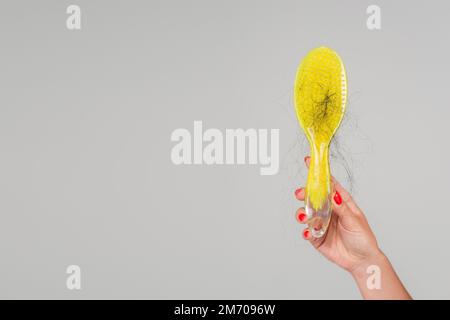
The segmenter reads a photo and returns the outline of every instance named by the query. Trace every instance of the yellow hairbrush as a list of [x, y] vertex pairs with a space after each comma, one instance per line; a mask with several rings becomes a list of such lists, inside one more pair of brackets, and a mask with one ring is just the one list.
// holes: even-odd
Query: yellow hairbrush
[[347, 97], [347, 80], [344, 65], [337, 53], [329, 48], [321, 47], [311, 50], [301, 63], [297, 72], [294, 89], [294, 96], [296, 112], [299, 122], [305, 133], [310, 145], [311, 158], [305, 191], [305, 209], [308, 220], [309, 229], [315, 238], [325, 235], [331, 216], [331, 179], [329, 161], [329, 145], [344, 115]]

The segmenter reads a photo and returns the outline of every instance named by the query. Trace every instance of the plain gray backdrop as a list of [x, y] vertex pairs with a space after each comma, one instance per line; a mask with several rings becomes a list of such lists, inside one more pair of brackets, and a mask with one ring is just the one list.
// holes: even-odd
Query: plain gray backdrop
[[[302, 227], [295, 222], [295, 210], [302, 205], [292, 196], [295, 189], [305, 183], [306, 171], [301, 161], [309, 151], [295, 117], [291, 92], [298, 63], [310, 49], [325, 44], [340, 53], [348, 71], [349, 99], [347, 116], [339, 132], [339, 148], [345, 159], [332, 159], [333, 173], [349, 188], [367, 216], [382, 249], [388, 256], [414, 298], [450, 298], [450, 217], [448, 207], [450, 173], [449, 78], [450, 73], [448, 23], [449, 1], [152, 1], [17, 1], [7, 0], [0, 3], [0, 298], [56, 298], [291, 299], [352, 299], [361, 297], [351, 277], [313, 250], [301, 237]], [[258, 166], [175, 166], [170, 159], [172, 131], [180, 127], [192, 130], [193, 120], [202, 120], [205, 128], [280, 128], [280, 174], [261, 177]], [[72, 3], [82, 7], [82, 30], [70, 32], [66, 27], [66, 7]], [[371, 31], [366, 28], [366, 8], [373, 3], [381, 6], [382, 30]], [[80, 265], [82, 272], [82, 289], [74, 292], [66, 289], [67, 265]], [[344, 172], [345, 161], [353, 174], [352, 180]]]

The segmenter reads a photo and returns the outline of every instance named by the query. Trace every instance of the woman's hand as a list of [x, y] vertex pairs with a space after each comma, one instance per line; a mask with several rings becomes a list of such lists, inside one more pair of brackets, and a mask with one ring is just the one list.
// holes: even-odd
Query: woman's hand
[[[326, 235], [320, 238], [313, 238], [309, 229], [307, 227], [303, 232], [303, 237], [311, 242], [314, 247], [329, 260], [350, 272], [354, 271], [361, 266], [368, 260], [382, 254], [379, 248], [375, 237], [363, 213], [355, 203], [348, 192], [332, 177], [332, 181], [335, 192], [332, 197], [332, 202], [333, 212]], [[301, 224], [306, 224], [308, 220], [304, 207], [297, 210], [297, 219]], [[303, 187], [296, 190], [295, 195], [298, 200], [304, 201], [305, 195], [305, 191]], [[308, 168], [310, 159], [306, 157], [305, 162]]]
[[[386, 299], [390, 298], [399, 299], [410, 298], [394, 271], [388, 260], [379, 248], [375, 237], [362, 211], [356, 204], [348, 192], [332, 177], [333, 186], [335, 191], [332, 197], [332, 203], [333, 213], [326, 234], [320, 238], [313, 238], [309, 229], [307, 227], [303, 232], [303, 237], [307, 240], [323, 255], [329, 260], [351, 273], [357, 282], [361, 292], [365, 298], [377, 298]], [[388, 290], [380, 290], [383, 292], [371, 292], [371, 289], [367, 288], [366, 280], [369, 275], [366, 271], [368, 266], [377, 265], [386, 275], [381, 274], [382, 278], [382, 283]], [[296, 215], [298, 221], [302, 224], [307, 224], [308, 218], [304, 208], [299, 208]], [[300, 188], [295, 191], [295, 195], [298, 200], [304, 201], [305, 197], [305, 192], [303, 188]], [[305, 162], [308, 168], [310, 159], [306, 157]]]

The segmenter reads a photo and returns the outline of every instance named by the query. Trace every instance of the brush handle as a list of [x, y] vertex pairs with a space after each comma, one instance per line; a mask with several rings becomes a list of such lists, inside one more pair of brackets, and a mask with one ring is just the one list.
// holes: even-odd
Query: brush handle
[[314, 238], [320, 238], [326, 233], [331, 217], [332, 212], [331, 207], [331, 200], [328, 199], [324, 204], [322, 208], [318, 209], [314, 209], [308, 202], [308, 199], [306, 202], [305, 209], [306, 213], [309, 218], [308, 222], [308, 226], [311, 233]]
[[311, 158], [305, 192], [305, 209], [308, 220], [308, 225], [313, 237], [318, 238], [322, 237], [326, 232], [330, 221], [332, 212], [331, 197], [332, 192], [331, 187], [331, 179], [328, 154], [328, 145], [326, 144], [316, 145], [312, 144], [311, 153]]

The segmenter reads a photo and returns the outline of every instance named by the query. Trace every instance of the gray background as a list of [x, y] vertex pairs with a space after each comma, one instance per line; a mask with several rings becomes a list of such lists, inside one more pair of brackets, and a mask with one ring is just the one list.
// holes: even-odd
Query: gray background
[[[0, 298], [252, 298], [259, 299], [360, 298], [359, 293], [350, 276], [315, 252], [301, 237], [301, 227], [294, 221], [295, 210], [302, 204], [293, 199], [293, 190], [304, 183], [306, 171], [301, 163], [308, 150], [295, 118], [292, 100], [292, 87], [298, 62], [310, 49], [324, 44], [337, 50], [347, 66], [349, 85], [348, 113], [340, 131], [341, 150], [353, 174], [353, 194], [369, 219], [381, 245], [414, 298], [450, 298], [449, 214], [447, 204], [450, 176], [448, 78], [450, 71], [448, 35], [449, 1], [157, 1], [10, 1], [0, 3]], [[258, 166], [174, 166], [170, 160], [170, 133], [177, 128], [192, 128], [194, 120], [202, 120], [206, 128], [281, 128], [281, 169], [277, 176], [260, 176]], [[73, 264], [82, 266], [82, 291], [69, 291], [66, 287], [66, 266]], [[374, 3], [382, 8], [382, 30], [370, 32], [366, 27], [366, 7]], [[82, 10], [82, 31], [66, 30], [67, 5], [78, 4]], [[332, 162], [335, 175], [348, 186], [341, 159]]]

